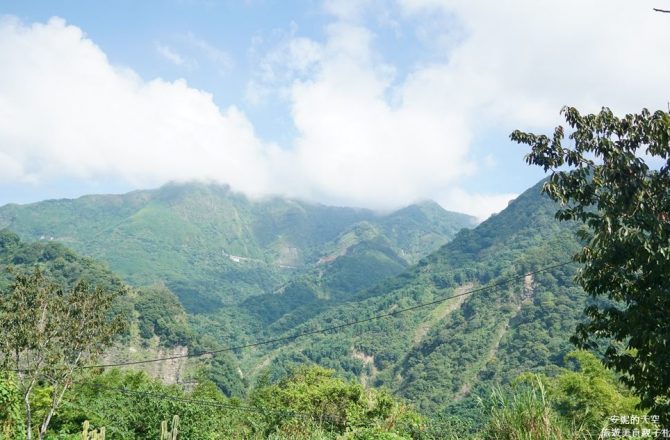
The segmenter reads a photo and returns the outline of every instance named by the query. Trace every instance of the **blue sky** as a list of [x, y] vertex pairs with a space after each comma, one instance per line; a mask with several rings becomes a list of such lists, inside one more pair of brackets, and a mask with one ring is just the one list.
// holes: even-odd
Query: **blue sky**
[[670, 61], [660, 54], [670, 53], [670, 27], [667, 16], [650, 11], [655, 2], [551, 0], [544, 1], [388, 0], [235, 1], [189, 0], [95, 2], [55, 1], [4, 1], [0, 6], [0, 58], [5, 60], [0, 76], [0, 183], [0, 204], [154, 187], [171, 180], [184, 181], [199, 179], [228, 183], [251, 196], [279, 194], [327, 203], [393, 209], [420, 199], [432, 198], [447, 208], [486, 217], [543, 176], [523, 163], [524, 148], [507, 140], [513, 128], [547, 132], [560, 122], [559, 109], [566, 104], [591, 112], [606, 104], [618, 112], [665, 108], [670, 96]]

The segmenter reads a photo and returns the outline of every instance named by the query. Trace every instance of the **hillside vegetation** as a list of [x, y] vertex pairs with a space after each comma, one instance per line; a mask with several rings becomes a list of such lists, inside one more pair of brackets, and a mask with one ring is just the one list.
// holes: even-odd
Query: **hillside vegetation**
[[73, 200], [52, 200], [29, 205], [6, 205], [0, 209], [0, 228], [8, 228], [26, 240], [56, 240], [83, 254], [107, 263], [130, 284], [141, 285], [163, 282], [175, 293], [191, 313], [210, 312], [227, 304], [238, 304], [250, 296], [274, 292], [277, 287], [291, 278], [296, 271], [330, 261], [347, 252], [350, 247], [367, 240], [380, 241], [388, 252], [397, 256], [386, 271], [397, 271], [443, 245], [461, 229], [475, 225], [474, 217], [448, 212], [431, 202], [414, 205], [387, 215], [379, 215], [370, 210], [332, 207], [282, 198], [253, 200], [232, 191], [225, 185], [191, 184], [168, 184], [156, 190], [134, 192], [123, 195], [102, 195], [86, 196]]
[[[105, 263], [126, 282], [137, 287], [139, 315], [148, 317], [135, 331], [155, 349], [177, 349], [161, 355], [181, 353], [187, 344], [190, 350], [211, 349], [247, 343], [261, 335], [278, 333], [267, 328], [273, 324], [290, 327], [337, 303], [345, 302], [359, 291], [399, 273], [452, 238], [459, 230], [476, 225], [474, 217], [446, 211], [433, 202], [423, 202], [384, 215], [368, 210], [325, 206], [281, 198], [253, 200], [232, 191], [225, 185], [189, 184], [170, 184], [153, 191], [138, 191], [123, 195], [92, 195], [73, 200], [53, 200], [27, 205], [8, 205], [0, 208], [0, 225], [17, 233], [22, 239], [47, 245], [59, 242], [80, 253]], [[136, 360], [148, 353], [134, 348], [132, 353], [116, 350], [109, 359]], [[242, 380], [238, 372], [226, 380], [217, 372], [219, 384], [229, 392], [240, 387], [222, 384]], [[185, 365], [171, 370], [176, 377]], [[159, 332], [158, 339], [149, 337], [151, 332]], [[228, 372], [236, 368], [221, 367]]]
[[[587, 301], [585, 294], [572, 283], [575, 266], [568, 264], [491, 289], [394, 316], [344, 328], [334, 333], [299, 339], [285, 346], [258, 350], [250, 354], [247, 362], [264, 364], [271, 374], [281, 375], [294, 363], [316, 363], [327, 366], [376, 386], [384, 386], [415, 403], [424, 411], [481, 419], [482, 414], [475, 402], [488, 393], [492, 385], [509, 383], [524, 371], [550, 373], [562, 364], [562, 359], [572, 348], [568, 341]], [[461, 231], [452, 241], [403, 273], [359, 293], [357, 298], [324, 311], [296, 328], [278, 322], [269, 327], [289, 335], [294, 332], [336, 325], [438, 300], [541, 268], [568, 262], [579, 247], [572, 225], [555, 222], [555, 204], [540, 194], [540, 183], [523, 194], [503, 211], [472, 230]]]
[[[28, 244], [6, 230], [0, 236], [0, 262], [26, 268], [38, 263], [64, 283], [85, 276], [107, 286], [135, 285], [117, 307], [129, 317], [130, 327], [104, 361], [114, 363], [223, 349], [220, 354], [140, 367], [165, 383], [161, 384], [140, 373], [97, 371], [84, 377], [53, 429], [73, 434], [84, 419], [125, 432], [128, 438], [151, 438], [154, 427], [178, 413], [189, 430], [209, 430], [213, 438], [248, 438], [449, 438], [501, 438], [501, 430], [520, 429], [532, 420], [522, 418], [532, 409], [549, 424], [536, 438], [587, 438], [600, 427], [607, 411], [633, 411], [636, 401], [592, 355], [572, 351], [569, 339], [589, 300], [572, 281], [576, 269], [570, 259], [580, 248], [574, 225], [555, 221], [556, 204], [540, 194], [541, 182], [511, 202], [505, 210], [472, 229], [463, 229], [473, 219], [445, 212], [432, 203], [421, 203], [381, 217], [369, 211], [313, 205], [279, 199], [252, 202], [221, 187], [201, 185], [170, 186], [154, 191], [0, 208], [0, 219], [26, 237], [39, 238]], [[213, 422], [194, 401], [204, 399], [241, 408], [222, 416], [233, 431], [210, 427]], [[174, 401], [104, 393], [103, 385], [171, 396]], [[593, 388], [611, 398], [599, 403], [590, 419], [580, 418], [576, 404], [594, 399]], [[84, 248], [120, 272], [117, 277], [102, 264], [51, 241], [48, 230], [73, 247]], [[142, 412], [148, 431], [123, 416], [128, 410]], [[67, 213], [82, 216], [82, 228], [74, 228], [61, 218]], [[245, 349], [226, 350], [235, 345], [252, 345]], [[190, 392], [168, 382], [195, 388]], [[278, 342], [254, 344], [279, 338]], [[336, 326], [336, 331], [318, 332]]]
[[[15, 234], [6, 230], [0, 230], [0, 291], [7, 289], [17, 273], [28, 273], [38, 267], [53, 281], [65, 289], [70, 288], [78, 281], [82, 280], [109, 291], [117, 292], [119, 296], [114, 306], [114, 313], [121, 314], [126, 325], [115, 345], [103, 358], [102, 362], [123, 362], [186, 353], [190, 350], [201, 350], [208, 341], [193, 330], [188, 322], [188, 316], [178, 299], [166, 286], [159, 284], [138, 287], [134, 288], [126, 285], [119, 276], [109, 270], [105, 264], [86, 257], [81, 256], [57, 242], [45, 241], [26, 243]], [[183, 360], [172, 365], [162, 364], [149, 364], [138, 367], [169, 383], [187, 379], [194, 375], [203, 374], [211, 376], [225, 393], [244, 393], [245, 385], [233, 366], [236, 362], [229, 356], [223, 355], [208, 363], [196, 363]]]

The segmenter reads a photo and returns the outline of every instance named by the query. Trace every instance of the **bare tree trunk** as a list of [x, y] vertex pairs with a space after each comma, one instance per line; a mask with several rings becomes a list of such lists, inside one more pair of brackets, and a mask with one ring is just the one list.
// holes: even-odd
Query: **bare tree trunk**
[[39, 439], [42, 440], [46, 434], [47, 429], [51, 419], [52, 418], [56, 408], [59, 406], [65, 393], [69, 386], [66, 382], [58, 394], [54, 393], [51, 406], [40, 427]]
[[[24, 401], [26, 416], [26, 420], [25, 424], [26, 428], [26, 436], [27, 440], [32, 440], [32, 417], [30, 401], [31, 394], [35, 385], [37, 381], [36, 376], [30, 377], [30, 382], [24, 392]], [[37, 365], [37, 369], [40, 367], [43, 359], [40, 359]], [[20, 363], [17, 359], [17, 365], [20, 365]]]
[[30, 404], [29, 393], [26, 393], [24, 397], [25, 408], [26, 412], [26, 436], [27, 440], [31, 440], [32, 438], [32, 434], [31, 411]]
[[43, 421], [40, 427], [39, 438], [42, 440], [46, 434], [48, 426], [56, 409], [60, 405], [65, 393], [69, 388], [72, 383], [71, 378], [74, 372], [74, 370], [81, 360], [82, 352], [79, 352], [73, 363], [69, 367], [68, 371], [62, 381], [62, 389], [57, 393], [57, 384], [55, 387], [53, 393], [51, 405], [48, 412]]

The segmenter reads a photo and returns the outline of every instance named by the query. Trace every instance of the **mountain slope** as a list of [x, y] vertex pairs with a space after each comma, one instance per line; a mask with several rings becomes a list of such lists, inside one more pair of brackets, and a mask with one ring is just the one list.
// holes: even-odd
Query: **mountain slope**
[[[462, 229], [449, 241], [459, 226], [472, 224], [469, 217], [447, 213], [432, 203], [422, 203], [382, 216], [363, 210], [324, 207], [285, 199], [249, 200], [222, 187], [207, 185], [172, 185], [156, 190], [113, 197], [112, 207], [106, 205], [105, 196], [0, 208], [0, 222], [18, 227], [24, 235], [62, 238], [120, 267], [125, 277], [139, 284], [164, 279], [190, 311], [188, 322], [203, 349], [214, 349], [333, 326], [434, 301], [433, 305], [391, 317], [368, 321], [330, 333], [295, 339], [292, 343], [257, 347], [239, 352], [239, 367], [229, 358], [217, 369], [235, 373], [226, 375], [224, 387], [230, 394], [266, 372], [275, 378], [297, 363], [316, 363], [336, 369], [367, 384], [386, 387], [418, 404], [425, 411], [477, 417], [476, 396], [487, 395], [490, 385], [509, 381], [525, 371], [552, 371], [570, 348], [568, 338], [580, 317], [587, 298], [571, 281], [576, 267], [566, 265], [490, 289], [446, 301], [442, 299], [537, 269], [569, 261], [579, 247], [574, 226], [554, 220], [555, 204], [540, 194], [541, 182], [511, 202], [505, 210], [471, 230]], [[151, 324], [138, 330], [161, 332], [161, 323], [153, 318], [152, 301], [140, 301]], [[176, 320], [164, 338], [182, 339], [184, 321]], [[71, 227], [76, 215], [82, 219], [81, 231]]]
[[[282, 374], [292, 362], [308, 363], [313, 362], [336, 368], [374, 385], [384, 385], [415, 402], [426, 411], [462, 412], [471, 417], [475, 395], [486, 394], [490, 384], [508, 381], [525, 371], [550, 370], [570, 348], [568, 338], [581, 314], [586, 298], [582, 291], [573, 285], [574, 265], [567, 265], [501, 286], [398, 315], [345, 328], [333, 334], [318, 335], [298, 340], [287, 346], [249, 353], [246, 363], [251, 371], [260, 371], [257, 366], [268, 364], [272, 374]], [[574, 237], [574, 226], [556, 221], [553, 216], [557, 205], [540, 195], [541, 182], [520, 196], [503, 211], [472, 230], [463, 230], [450, 242], [405, 272], [366, 291], [357, 298], [323, 312], [284, 334], [332, 326], [433, 301], [536, 269], [569, 261], [580, 245]]]
[[[107, 350], [101, 359], [102, 363], [113, 363], [179, 355], [213, 346], [212, 342], [202, 335], [195, 334], [189, 324], [186, 312], [174, 294], [166, 287], [160, 284], [135, 288], [130, 288], [123, 283], [120, 277], [109, 270], [105, 264], [77, 254], [60, 243], [42, 240], [30, 243], [23, 241], [14, 233], [5, 229], [0, 231], [0, 294], [11, 286], [14, 273], [34, 270], [38, 268], [51, 280], [67, 291], [77, 282], [81, 280], [119, 294], [114, 306], [114, 312], [122, 315], [126, 326], [112, 347]], [[236, 371], [236, 360], [224, 353], [215, 359], [205, 360], [178, 359], [168, 363], [142, 364], [129, 367], [143, 370], [167, 383], [174, 383], [189, 377], [199, 370], [210, 376], [226, 394], [243, 394], [246, 386]]]
[[[239, 304], [250, 296], [273, 293], [300, 271], [314, 267], [322, 259], [330, 262], [347, 253], [347, 249], [369, 239], [386, 241], [386, 246], [400, 257], [399, 265], [405, 266], [446, 242], [461, 228], [474, 226], [473, 217], [445, 211], [437, 205], [422, 204], [384, 216], [368, 210], [325, 206], [280, 198], [253, 200], [232, 191], [225, 185], [193, 184], [168, 184], [156, 190], [134, 192], [123, 195], [86, 196], [73, 200], [55, 200], [26, 205], [8, 205], [0, 208], [0, 226], [9, 228], [28, 240], [58, 240], [81, 253], [109, 263], [109, 267], [135, 286], [165, 281], [190, 312], [213, 312], [228, 304]], [[355, 232], [362, 222], [369, 223], [376, 233], [369, 237], [357, 236]], [[340, 240], [348, 233], [351, 239], [343, 248]], [[337, 256], [331, 252], [338, 245]]]

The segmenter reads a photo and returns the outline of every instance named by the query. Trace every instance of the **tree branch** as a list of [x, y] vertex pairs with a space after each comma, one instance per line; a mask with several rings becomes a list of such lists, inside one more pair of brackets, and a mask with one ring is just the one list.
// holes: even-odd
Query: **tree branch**
[[670, 10], [666, 10], [657, 8], [653, 8], [654, 11], [664, 13], [670, 13]]

